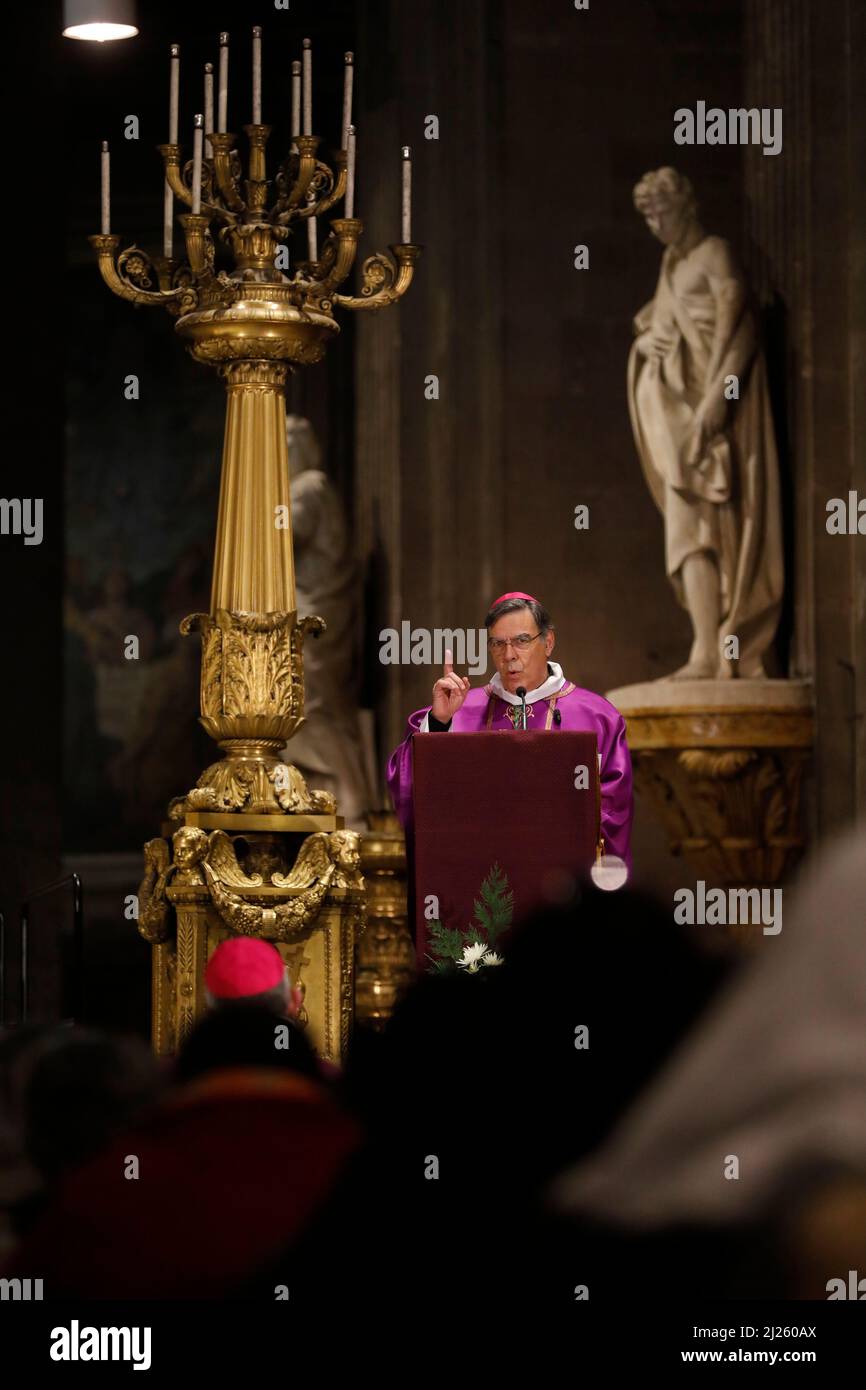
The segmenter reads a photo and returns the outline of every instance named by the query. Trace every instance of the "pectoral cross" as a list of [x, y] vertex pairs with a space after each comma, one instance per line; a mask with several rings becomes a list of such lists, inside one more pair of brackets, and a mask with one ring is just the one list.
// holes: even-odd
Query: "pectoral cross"
[[[508, 705], [508, 715], [515, 730], [522, 728], [522, 705]], [[535, 711], [533, 704], [526, 704], [527, 717], [534, 717]]]

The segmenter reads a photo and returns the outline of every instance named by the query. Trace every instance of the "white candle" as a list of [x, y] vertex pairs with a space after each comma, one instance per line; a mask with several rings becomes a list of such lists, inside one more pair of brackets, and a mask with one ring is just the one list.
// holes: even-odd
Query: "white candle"
[[261, 124], [261, 39], [262, 31], [260, 26], [254, 26], [252, 31], [253, 37], [253, 103], [252, 124], [257, 125]]
[[292, 61], [292, 102], [291, 133], [293, 140], [300, 134], [301, 88], [301, 61]]
[[192, 214], [199, 214], [201, 210], [201, 188], [203, 133], [203, 114], [196, 114], [194, 118], [195, 125], [194, 132], [193, 157], [192, 210]]
[[101, 234], [106, 235], [110, 234], [110, 159], [108, 142], [103, 140], [101, 148]]
[[402, 242], [407, 245], [411, 240], [411, 152], [409, 146], [402, 146], [403, 165], [402, 186]]
[[223, 133], [227, 132], [227, 105], [229, 41], [229, 33], [223, 30], [219, 37], [220, 47], [218, 89], [218, 132]]
[[354, 214], [355, 161], [356, 151], [356, 129], [354, 125], [349, 125], [347, 136], [347, 180], [345, 200], [345, 218], [352, 218]]
[[171, 260], [173, 253], [173, 194], [166, 178], [164, 193], [163, 253], [165, 258]]
[[[307, 220], [308, 242], [308, 259], [314, 262], [318, 260], [317, 243], [317, 224], [315, 216], [310, 216]], [[309, 204], [315, 203], [315, 195], [312, 191], [307, 194], [307, 200]]]
[[303, 44], [303, 134], [307, 136], [312, 135], [312, 64], [311, 41], [305, 37]]
[[179, 118], [179, 80], [180, 46], [174, 43], [171, 47], [170, 79], [169, 144], [178, 144]]
[[348, 130], [351, 123], [352, 111], [353, 76], [353, 55], [350, 51], [344, 54], [344, 85], [341, 136], [341, 149], [347, 149]]
[[204, 133], [206, 137], [213, 133], [214, 105], [214, 88], [213, 63], [206, 63], [205, 67], [204, 88]]

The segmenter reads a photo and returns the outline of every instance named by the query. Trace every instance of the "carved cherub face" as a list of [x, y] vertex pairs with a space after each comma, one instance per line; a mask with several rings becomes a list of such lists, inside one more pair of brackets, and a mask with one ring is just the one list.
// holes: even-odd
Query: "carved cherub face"
[[335, 831], [332, 836], [332, 844], [335, 850], [333, 857], [336, 864], [343, 869], [355, 870], [360, 868], [359, 837], [356, 831]]
[[177, 866], [184, 869], [193, 867], [203, 858], [208, 846], [208, 837], [202, 829], [195, 827], [182, 827], [173, 834], [174, 861]]

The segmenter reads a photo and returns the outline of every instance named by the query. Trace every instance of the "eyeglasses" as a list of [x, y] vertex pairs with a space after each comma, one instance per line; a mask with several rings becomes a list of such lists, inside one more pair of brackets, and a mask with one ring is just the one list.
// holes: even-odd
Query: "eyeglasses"
[[489, 650], [496, 655], [502, 652], [510, 645], [517, 649], [524, 650], [542, 634], [539, 632], [533, 635], [525, 634], [520, 634], [512, 639], [489, 639], [488, 644]]

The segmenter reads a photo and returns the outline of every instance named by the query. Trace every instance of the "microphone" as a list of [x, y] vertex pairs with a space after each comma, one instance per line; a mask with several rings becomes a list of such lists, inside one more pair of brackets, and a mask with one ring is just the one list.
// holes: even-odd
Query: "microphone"
[[553, 722], [556, 727], [559, 727], [561, 724], [561, 713], [558, 708], [554, 710], [553, 717]]
[[524, 731], [527, 729], [526, 696], [526, 689], [521, 686], [516, 689], [515, 694], [521, 698], [521, 726]]

